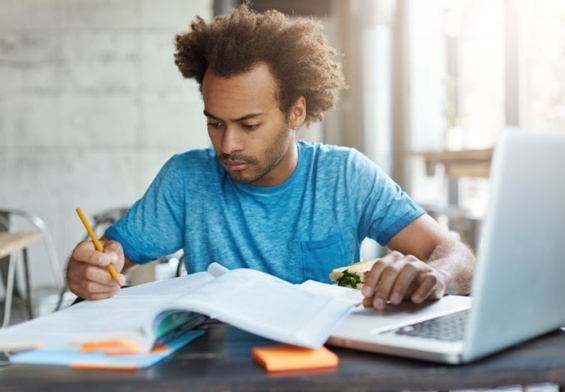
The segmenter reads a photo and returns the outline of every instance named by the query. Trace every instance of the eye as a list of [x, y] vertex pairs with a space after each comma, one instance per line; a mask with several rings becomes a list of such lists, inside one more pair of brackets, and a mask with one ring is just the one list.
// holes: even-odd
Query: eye
[[218, 121], [209, 121], [207, 124], [208, 127], [211, 128], [218, 129], [222, 127], [223, 127], [223, 123]]
[[247, 130], [254, 130], [256, 129], [261, 125], [257, 123], [258, 124], [242, 124], [242, 127], [246, 129]]

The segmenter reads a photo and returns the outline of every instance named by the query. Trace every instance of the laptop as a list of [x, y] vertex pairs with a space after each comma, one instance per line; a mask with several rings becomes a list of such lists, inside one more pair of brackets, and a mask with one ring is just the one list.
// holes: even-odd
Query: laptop
[[[543, 133], [514, 128], [504, 128], [495, 146], [491, 166], [491, 191], [488, 211], [483, 224], [471, 296], [447, 296], [437, 301], [429, 301], [422, 305], [404, 303], [398, 306], [389, 305], [383, 312], [358, 307], [338, 326], [328, 341], [329, 345], [451, 364], [467, 363], [497, 352], [516, 344], [565, 326], [565, 133]], [[450, 323], [463, 324], [463, 332], [454, 337], [445, 331], [451, 330], [442, 323], [450, 319]]]

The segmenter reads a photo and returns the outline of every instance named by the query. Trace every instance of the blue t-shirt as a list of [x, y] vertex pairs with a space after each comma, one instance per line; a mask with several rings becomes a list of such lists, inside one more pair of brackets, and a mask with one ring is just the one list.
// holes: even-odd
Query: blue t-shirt
[[298, 163], [294, 173], [282, 184], [270, 187], [261, 187], [234, 182], [218, 161], [212, 148], [192, 150], [172, 157], [163, 167], [143, 197], [135, 203], [126, 214], [106, 231], [106, 236], [121, 243], [128, 258], [140, 265], [183, 248], [187, 273], [205, 270], [215, 260], [230, 269], [244, 267], [261, 270], [297, 284], [309, 279], [327, 282], [331, 269], [359, 261], [361, 241], [368, 237], [383, 245], [408, 224], [424, 213], [386, 174], [364, 155], [354, 149], [327, 145], [319, 143], [298, 141]]

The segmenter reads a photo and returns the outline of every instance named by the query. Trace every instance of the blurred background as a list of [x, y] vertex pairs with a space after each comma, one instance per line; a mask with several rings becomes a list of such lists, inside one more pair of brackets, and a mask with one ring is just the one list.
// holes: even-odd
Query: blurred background
[[[253, 7], [259, 10], [275, 8], [289, 14], [321, 19], [331, 43], [342, 53], [345, 75], [350, 88], [342, 92], [339, 107], [328, 113], [323, 123], [298, 131], [301, 138], [355, 147], [379, 164], [438, 220], [475, 249], [480, 245], [476, 239], [488, 202], [488, 174], [491, 152], [499, 131], [508, 124], [536, 130], [565, 132], [565, 2], [550, 0], [254, 0]], [[236, 0], [0, 0], [0, 210], [21, 210], [41, 218], [48, 228], [60, 272], [75, 245], [86, 233], [74, 210], [80, 206], [92, 221], [97, 214], [126, 208], [141, 196], [163, 163], [174, 153], [209, 144], [197, 83], [183, 79], [174, 64], [174, 39], [198, 14], [206, 19], [227, 12], [240, 2]], [[40, 241], [29, 248], [30, 280], [35, 293], [58, 292], [60, 281]], [[363, 245], [367, 258], [380, 251], [374, 244]]]

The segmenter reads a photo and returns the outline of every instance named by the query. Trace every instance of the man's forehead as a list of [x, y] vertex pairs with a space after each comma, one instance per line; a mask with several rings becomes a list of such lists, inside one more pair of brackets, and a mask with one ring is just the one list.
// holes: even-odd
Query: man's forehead
[[204, 78], [202, 92], [205, 109], [205, 115], [216, 119], [231, 120], [261, 115], [269, 112], [278, 107], [277, 95], [274, 86], [273, 78], [268, 68], [260, 67], [256, 67], [250, 71], [229, 77], [218, 76], [211, 71], [207, 72]]

